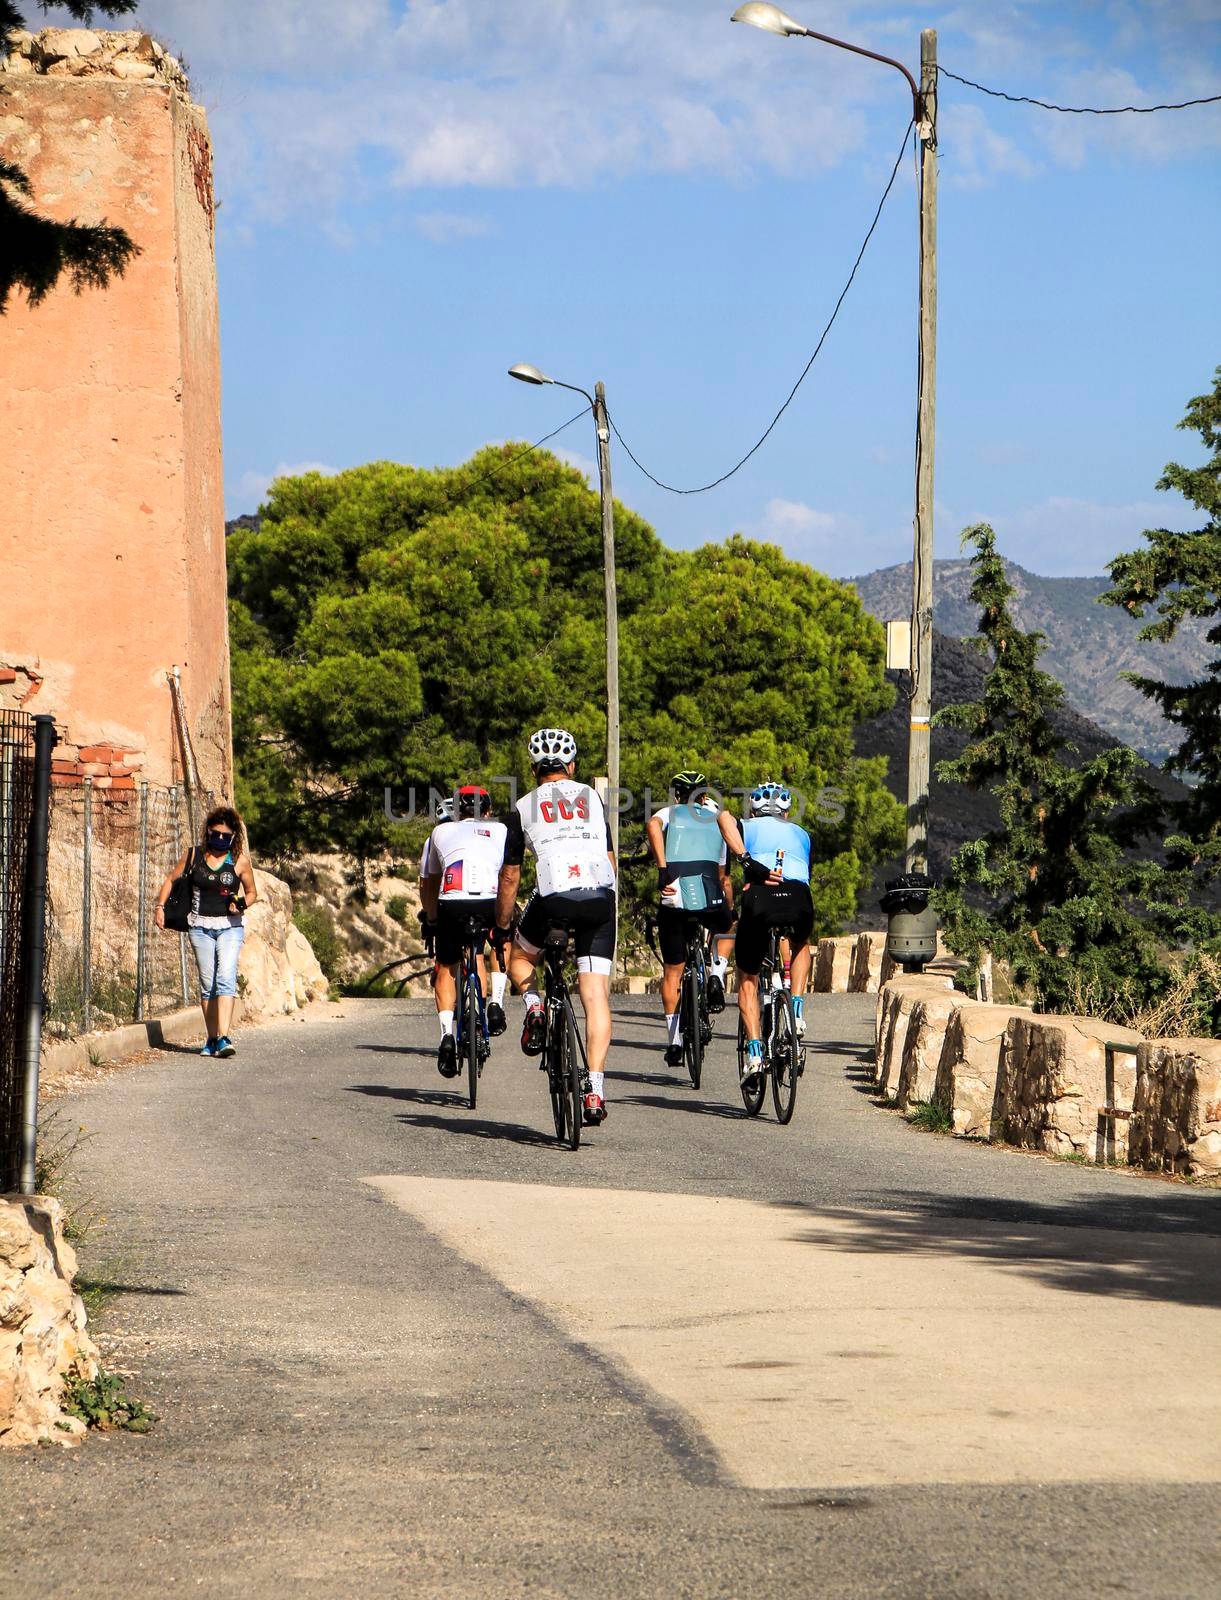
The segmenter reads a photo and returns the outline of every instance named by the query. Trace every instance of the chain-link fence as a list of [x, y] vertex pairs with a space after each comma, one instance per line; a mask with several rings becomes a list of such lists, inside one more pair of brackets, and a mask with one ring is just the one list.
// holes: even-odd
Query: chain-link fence
[[212, 803], [210, 795], [198, 795], [190, 808], [183, 790], [139, 784], [133, 792], [97, 788], [87, 778], [82, 785], [62, 786], [56, 791], [51, 819], [50, 876], [52, 930], [47, 1031], [51, 1037], [64, 1037], [157, 1016], [191, 1003], [198, 997], [196, 971], [186, 935], [161, 932], [153, 925], [153, 913], [162, 881], [192, 839], [192, 812], [196, 818]]
[[27, 982], [27, 950], [23, 934], [27, 855], [34, 798], [34, 718], [25, 712], [0, 710], [0, 1193], [15, 1181], [21, 1141], [24, 1071], [23, 1028]]

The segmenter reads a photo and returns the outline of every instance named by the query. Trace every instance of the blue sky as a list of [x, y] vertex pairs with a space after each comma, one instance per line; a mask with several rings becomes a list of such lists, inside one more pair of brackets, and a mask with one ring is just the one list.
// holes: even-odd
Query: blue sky
[[[230, 514], [253, 509], [272, 474], [311, 463], [332, 470], [383, 457], [425, 465], [455, 463], [489, 440], [537, 437], [572, 414], [572, 395], [511, 383], [504, 369], [522, 359], [587, 388], [602, 377], [621, 431], [654, 473], [683, 485], [716, 476], [751, 444], [803, 366], [845, 278], [897, 151], [910, 106], [899, 74], [807, 40], [784, 41], [727, 22], [732, 0], [411, 0], [147, 0], [140, 21], [184, 54], [216, 139], [227, 494]], [[991, 100], [942, 80], [937, 553], [954, 555], [961, 526], [986, 516], [1012, 557], [1039, 572], [1093, 573], [1152, 522], [1190, 527], [1192, 514], [1153, 487], [1165, 461], [1196, 449], [1173, 425], [1221, 359], [1221, 105], [1145, 118], [1067, 118]], [[808, 383], [762, 451], [719, 491], [681, 499], [656, 491], [618, 452], [615, 491], [675, 545], [691, 545], [738, 530], [771, 538], [826, 571], [845, 576], [910, 556], [916, 266], [915, 198], [909, 157], [855, 285]], [[1152, 102], [1221, 90], [1221, 10], [1214, 0], [967, 0], [917, 9], [866, 0], [791, 0], [799, 19], [917, 64], [920, 26], [936, 25], [942, 65], [993, 85], [1072, 103]], [[583, 420], [556, 441], [582, 466], [592, 457], [592, 426]]]

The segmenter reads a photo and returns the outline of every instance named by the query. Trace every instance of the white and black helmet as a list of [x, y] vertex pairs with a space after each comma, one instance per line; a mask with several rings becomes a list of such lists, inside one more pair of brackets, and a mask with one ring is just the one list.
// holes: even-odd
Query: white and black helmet
[[565, 766], [576, 758], [577, 751], [576, 740], [570, 732], [561, 728], [550, 727], [537, 730], [528, 740], [528, 753], [533, 766], [548, 761], [555, 761]]
[[789, 812], [792, 802], [792, 796], [787, 787], [773, 781], [763, 781], [750, 794], [750, 811], [753, 816], [778, 815]]

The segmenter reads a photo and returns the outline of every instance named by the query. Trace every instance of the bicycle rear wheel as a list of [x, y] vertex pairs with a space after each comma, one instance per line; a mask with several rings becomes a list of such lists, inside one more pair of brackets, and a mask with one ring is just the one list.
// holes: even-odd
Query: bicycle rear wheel
[[584, 1098], [583, 1083], [584, 1055], [570, 1000], [565, 1006], [565, 1085], [568, 1104], [568, 1147], [574, 1151], [579, 1147], [583, 1122]]
[[785, 989], [775, 995], [773, 1005], [773, 1027], [770, 1052], [772, 1098], [777, 1119], [783, 1126], [791, 1120], [795, 1104], [800, 1066], [799, 1057], [800, 1044], [797, 1035], [791, 994]]
[[699, 999], [699, 988], [694, 971], [689, 965], [683, 974], [680, 1013], [682, 1024], [684, 1058], [693, 1088], [700, 1089], [704, 1048]]
[[565, 1052], [563, 1046], [564, 1028], [556, 1025], [556, 1009], [548, 1002], [547, 1011], [547, 1030], [545, 1046], [545, 1061], [551, 1100], [556, 1138], [562, 1144], [566, 1142], [570, 1104], [564, 1081], [563, 1073]]
[[746, 1063], [748, 1039], [744, 1022], [739, 1015], [738, 1030], [738, 1061], [740, 1090], [746, 1111], [751, 1116], [757, 1116], [761, 1109], [766, 1091], [766, 1074], [762, 1072], [748, 1083], [742, 1080], [742, 1073]]
[[469, 972], [466, 981], [463, 1052], [468, 1079], [468, 1103], [471, 1110], [476, 1109], [479, 1077], [479, 1049], [481, 1038], [481, 1020], [477, 977]]

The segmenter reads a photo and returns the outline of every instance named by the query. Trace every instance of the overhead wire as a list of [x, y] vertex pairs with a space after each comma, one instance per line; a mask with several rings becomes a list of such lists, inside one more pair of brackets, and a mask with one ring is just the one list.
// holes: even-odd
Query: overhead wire
[[776, 426], [796, 395], [819, 355], [852, 285], [894, 185], [906, 150], [908, 136], [915, 125], [914, 117], [907, 124], [893, 168], [849, 275], [815, 348], [784, 401], [758, 439], [734, 465], [707, 483], [685, 488], [668, 483], [653, 474], [636, 456], [618, 428], [613, 415], [608, 412], [608, 420], [617, 440], [639, 471], [658, 488], [677, 495], [690, 495], [704, 493], [718, 486], [734, 475], [759, 450]]
[[582, 417], [590, 414], [592, 408], [588, 404], [568, 419], [533, 443], [502, 462], [470, 483], [464, 484], [445, 497], [445, 504], [451, 503], [455, 498], [468, 496], [485, 483], [498, 477], [516, 463], [530, 455], [578, 421]]
[[1065, 106], [1024, 95], [1017, 95], [981, 84], [953, 72], [938, 64], [938, 73], [983, 94], [1017, 104], [1027, 104], [1062, 114], [1108, 116], [1127, 114], [1145, 114], [1186, 109], [1191, 107], [1221, 102], [1221, 93], [1178, 102], [1144, 106], [1119, 106], [1107, 107], [1085, 106]]

